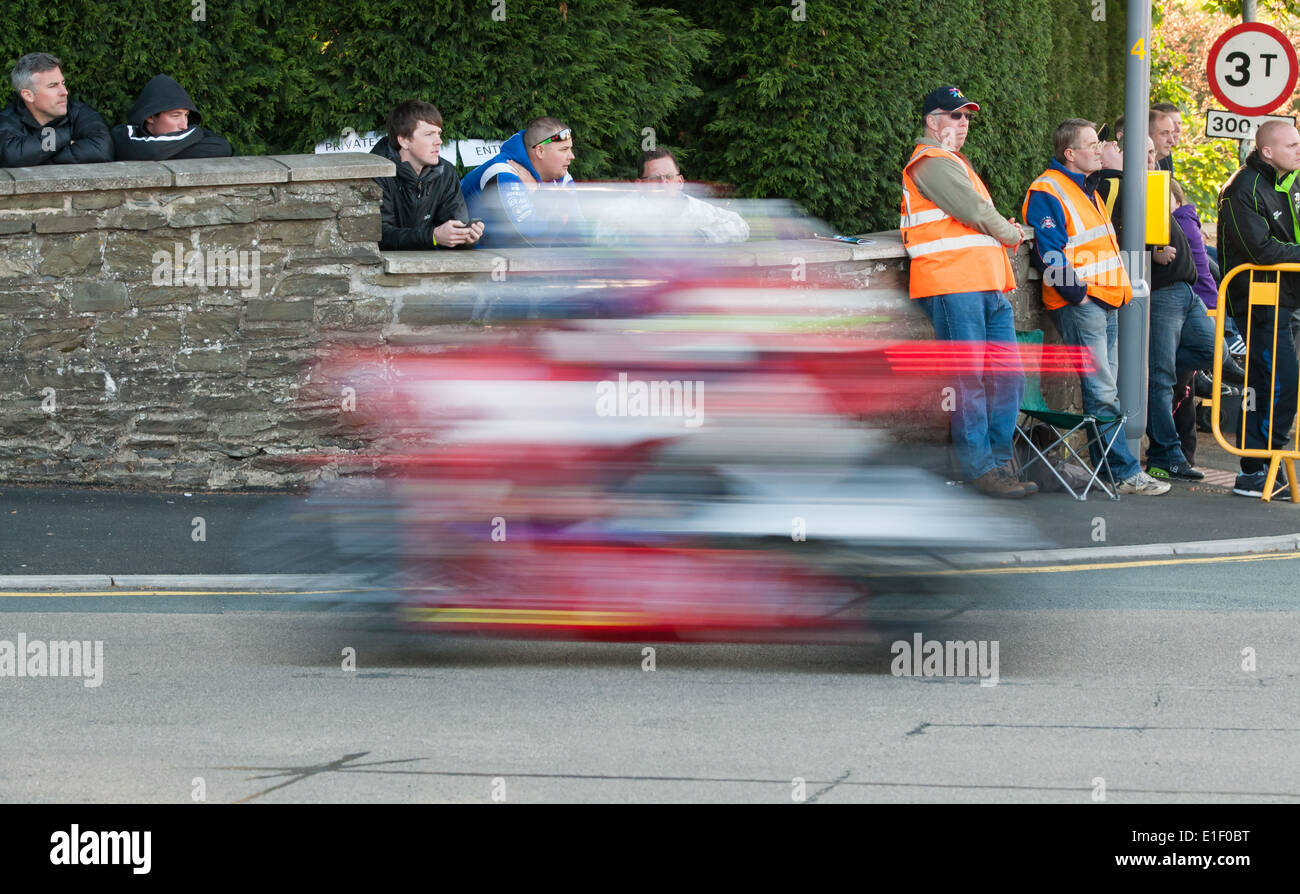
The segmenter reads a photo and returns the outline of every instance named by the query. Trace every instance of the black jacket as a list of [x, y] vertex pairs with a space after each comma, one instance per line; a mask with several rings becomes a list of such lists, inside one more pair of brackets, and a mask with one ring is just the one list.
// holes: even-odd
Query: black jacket
[[[113, 160], [112, 144], [108, 128], [98, 113], [85, 103], [69, 98], [66, 113], [43, 126], [37, 123], [20, 97], [16, 98], [0, 112], [0, 167], [24, 167], [51, 163], [62, 164], [104, 162]], [[54, 137], [51, 145], [46, 136]]]
[[[1278, 189], [1275, 169], [1260, 157], [1257, 149], [1228, 181], [1220, 192], [1218, 210], [1218, 246], [1220, 266], [1225, 276], [1233, 268], [1244, 263], [1265, 265], [1300, 262], [1300, 176], [1291, 181], [1289, 189]], [[1229, 283], [1227, 296], [1229, 309], [1234, 315], [1245, 312], [1249, 274], [1240, 274]], [[1300, 307], [1300, 274], [1282, 274], [1279, 296], [1280, 303], [1291, 308]]]
[[[1159, 264], [1152, 260], [1150, 266], [1150, 286], [1153, 291], [1181, 282], [1193, 285], [1197, 282], [1197, 272], [1191, 247], [1182, 229], [1171, 215], [1169, 224], [1170, 230], [1169, 245], [1175, 249], [1175, 259], [1167, 264]], [[1122, 248], [1123, 228], [1122, 171], [1111, 169], [1103, 169], [1098, 191], [1103, 201], [1109, 204], [1110, 190], [1119, 189], [1111, 209], [1112, 223]], [[1158, 246], [1147, 243], [1146, 250], [1152, 252]]]
[[[168, 76], [159, 73], [147, 83], [128, 113], [127, 123], [113, 127], [112, 136], [117, 160], [156, 160], [219, 157], [227, 157], [233, 154], [228, 141], [200, 125], [201, 117], [189, 95], [180, 84]], [[144, 120], [158, 113], [182, 108], [190, 112], [187, 129], [158, 136], [147, 133]]]
[[436, 166], [425, 166], [418, 177], [409, 164], [401, 160], [398, 150], [384, 137], [372, 148], [371, 153], [390, 159], [397, 165], [396, 177], [375, 178], [382, 190], [381, 207], [381, 239], [378, 247], [384, 250], [434, 250], [432, 230], [449, 220], [469, 221], [466, 203], [460, 189], [460, 181], [454, 165], [443, 157]]

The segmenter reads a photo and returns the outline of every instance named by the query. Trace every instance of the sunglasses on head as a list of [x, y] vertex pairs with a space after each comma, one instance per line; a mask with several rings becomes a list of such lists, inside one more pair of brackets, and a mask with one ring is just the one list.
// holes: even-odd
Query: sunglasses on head
[[533, 148], [554, 141], [562, 141], [571, 139], [571, 129], [566, 128], [553, 135], [534, 144]]

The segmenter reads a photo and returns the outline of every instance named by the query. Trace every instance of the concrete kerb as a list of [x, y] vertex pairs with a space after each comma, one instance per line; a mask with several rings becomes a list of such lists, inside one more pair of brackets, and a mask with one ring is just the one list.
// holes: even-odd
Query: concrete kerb
[[140, 590], [194, 590], [256, 593], [289, 593], [306, 590], [321, 591], [369, 589], [374, 585], [362, 575], [335, 574], [181, 574], [168, 575], [0, 575], [0, 593], [18, 591], [103, 591], [120, 590], [124, 596]]
[[1072, 564], [1102, 564], [1115, 561], [1189, 557], [1224, 557], [1300, 550], [1300, 533], [1257, 537], [1170, 543], [1123, 545], [1102, 547], [1049, 549], [992, 553], [973, 553], [952, 557], [954, 567], [973, 570]]

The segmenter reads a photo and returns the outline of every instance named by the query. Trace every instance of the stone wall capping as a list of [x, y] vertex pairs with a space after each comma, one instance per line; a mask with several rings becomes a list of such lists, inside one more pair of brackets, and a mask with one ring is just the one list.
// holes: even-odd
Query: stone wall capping
[[128, 161], [65, 165], [56, 164], [0, 169], [0, 196], [39, 193], [57, 193], [164, 187], [188, 187], [363, 179], [395, 175], [395, 165], [389, 160], [366, 153], [334, 153], [317, 155], [238, 156], [226, 158], [172, 160], [160, 162]]
[[56, 164], [5, 169], [14, 182], [13, 194], [80, 192], [94, 190], [129, 189], [173, 186], [173, 173], [160, 163], [139, 161], [65, 165]]
[[289, 169], [289, 180], [293, 182], [323, 180], [396, 176], [396, 166], [391, 160], [370, 153], [353, 152], [349, 153], [275, 155], [268, 157]]
[[[854, 245], [823, 240], [786, 240], [692, 247], [686, 252], [679, 246], [663, 248], [662, 252], [638, 249], [634, 256], [639, 260], [679, 260], [685, 257], [707, 263], [744, 267], [787, 266], [797, 257], [808, 263], [826, 263], [906, 258], [898, 230], [867, 235], [875, 241], [868, 245]], [[381, 251], [385, 274], [455, 274], [491, 272], [498, 268], [497, 258], [506, 259], [509, 271], [522, 272], [562, 269], [574, 266], [571, 249], [532, 249], [424, 251]], [[591, 253], [584, 251], [580, 267], [591, 267]], [[615, 250], [607, 254], [612, 265], [623, 257]]]
[[179, 187], [281, 183], [289, 181], [289, 171], [286, 166], [268, 157], [256, 156], [237, 156], [229, 158], [214, 158], [170, 160], [159, 162], [174, 175], [174, 186]]

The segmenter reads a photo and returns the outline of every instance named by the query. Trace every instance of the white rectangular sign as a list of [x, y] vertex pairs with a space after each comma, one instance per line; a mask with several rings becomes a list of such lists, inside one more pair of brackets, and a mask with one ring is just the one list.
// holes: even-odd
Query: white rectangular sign
[[457, 147], [459, 151], [460, 163], [465, 169], [472, 169], [485, 162], [497, 153], [504, 141], [500, 140], [484, 140], [472, 139], [457, 141]]
[[348, 152], [369, 152], [378, 141], [384, 137], [386, 133], [373, 131], [363, 135], [357, 134], [355, 130], [348, 128], [338, 137], [318, 143], [314, 148], [314, 154], [322, 154]]
[[1226, 110], [1210, 109], [1207, 114], [1206, 136], [1218, 138], [1251, 139], [1258, 126], [1267, 120], [1277, 120], [1286, 122], [1294, 126], [1296, 122], [1295, 116], [1262, 115], [1258, 116], [1245, 116]]

